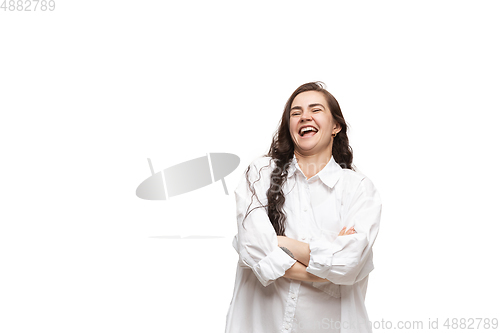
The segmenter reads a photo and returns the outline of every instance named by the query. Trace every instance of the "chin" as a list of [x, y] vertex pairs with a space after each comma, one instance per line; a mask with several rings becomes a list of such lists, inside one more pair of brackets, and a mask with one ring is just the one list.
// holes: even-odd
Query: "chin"
[[297, 149], [300, 153], [301, 151], [304, 152], [309, 152], [313, 150], [314, 150], [315, 146], [316, 145], [306, 146], [302, 145], [304, 146], [300, 146], [296, 147], [299, 149]]

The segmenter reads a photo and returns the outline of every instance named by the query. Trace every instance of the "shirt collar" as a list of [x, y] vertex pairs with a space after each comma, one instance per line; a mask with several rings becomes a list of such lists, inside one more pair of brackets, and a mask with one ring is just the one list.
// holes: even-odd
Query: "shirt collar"
[[[314, 176], [310, 178], [319, 177], [322, 182], [329, 187], [333, 188], [334, 186], [340, 178], [341, 173], [342, 169], [339, 164], [337, 164], [332, 155], [331, 158], [327, 165]], [[294, 154], [294, 156], [289, 167], [288, 178], [292, 177], [295, 173], [299, 173], [305, 176], [299, 166], [296, 158]]]

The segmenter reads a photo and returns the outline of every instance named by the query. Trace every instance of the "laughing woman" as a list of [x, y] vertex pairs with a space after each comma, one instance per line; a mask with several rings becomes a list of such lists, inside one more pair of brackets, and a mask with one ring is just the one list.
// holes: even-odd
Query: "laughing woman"
[[365, 176], [353, 170], [352, 163], [353, 158], [347, 135], [347, 126], [337, 101], [319, 82], [305, 84], [296, 89], [286, 103], [279, 128], [273, 140], [268, 154], [250, 164], [235, 191], [238, 229], [233, 245], [239, 255], [234, 291], [226, 320], [226, 333], [329, 332], [372, 332], [364, 303], [369, 273], [373, 270], [372, 247], [378, 233], [381, 213], [381, 200], [372, 182]]

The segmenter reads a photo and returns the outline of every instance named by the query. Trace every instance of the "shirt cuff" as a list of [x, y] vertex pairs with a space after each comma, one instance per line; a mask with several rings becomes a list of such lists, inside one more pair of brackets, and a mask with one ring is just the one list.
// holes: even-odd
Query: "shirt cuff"
[[261, 283], [265, 286], [269, 285], [276, 279], [283, 276], [288, 269], [297, 261], [284, 252], [281, 248], [277, 247], [274, 251], [269, 254], [264, 258], [258, 262], [258, 264], [254, 266], [253, 270]]
[[309, 243], [310, 251], [310, 260], [306, 271], [317, 276], [321, 278], [327, 279], [329, 273], [332, 265], [333, 255], [342, 249], [342, 246], [339, 244], [334, 244], [321, 240], [317, 238], [313, 238]]

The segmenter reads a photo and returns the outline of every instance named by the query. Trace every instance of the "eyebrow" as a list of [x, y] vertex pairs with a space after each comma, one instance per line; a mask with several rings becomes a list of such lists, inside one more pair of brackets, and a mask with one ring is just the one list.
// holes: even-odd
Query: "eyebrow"
[[[322, 104], [318, 103], [313, 103], [315, 104], [309, 104], [309, 106], [307, 107], [312, 108], [317, 106], [321, 106], [324, 110], [325, 108]], [[296, 110], [294, 109], [301, 110], [302, 110], [302, 107], [300, 106], [295, 106], [290, 109], [292, 110]]]

